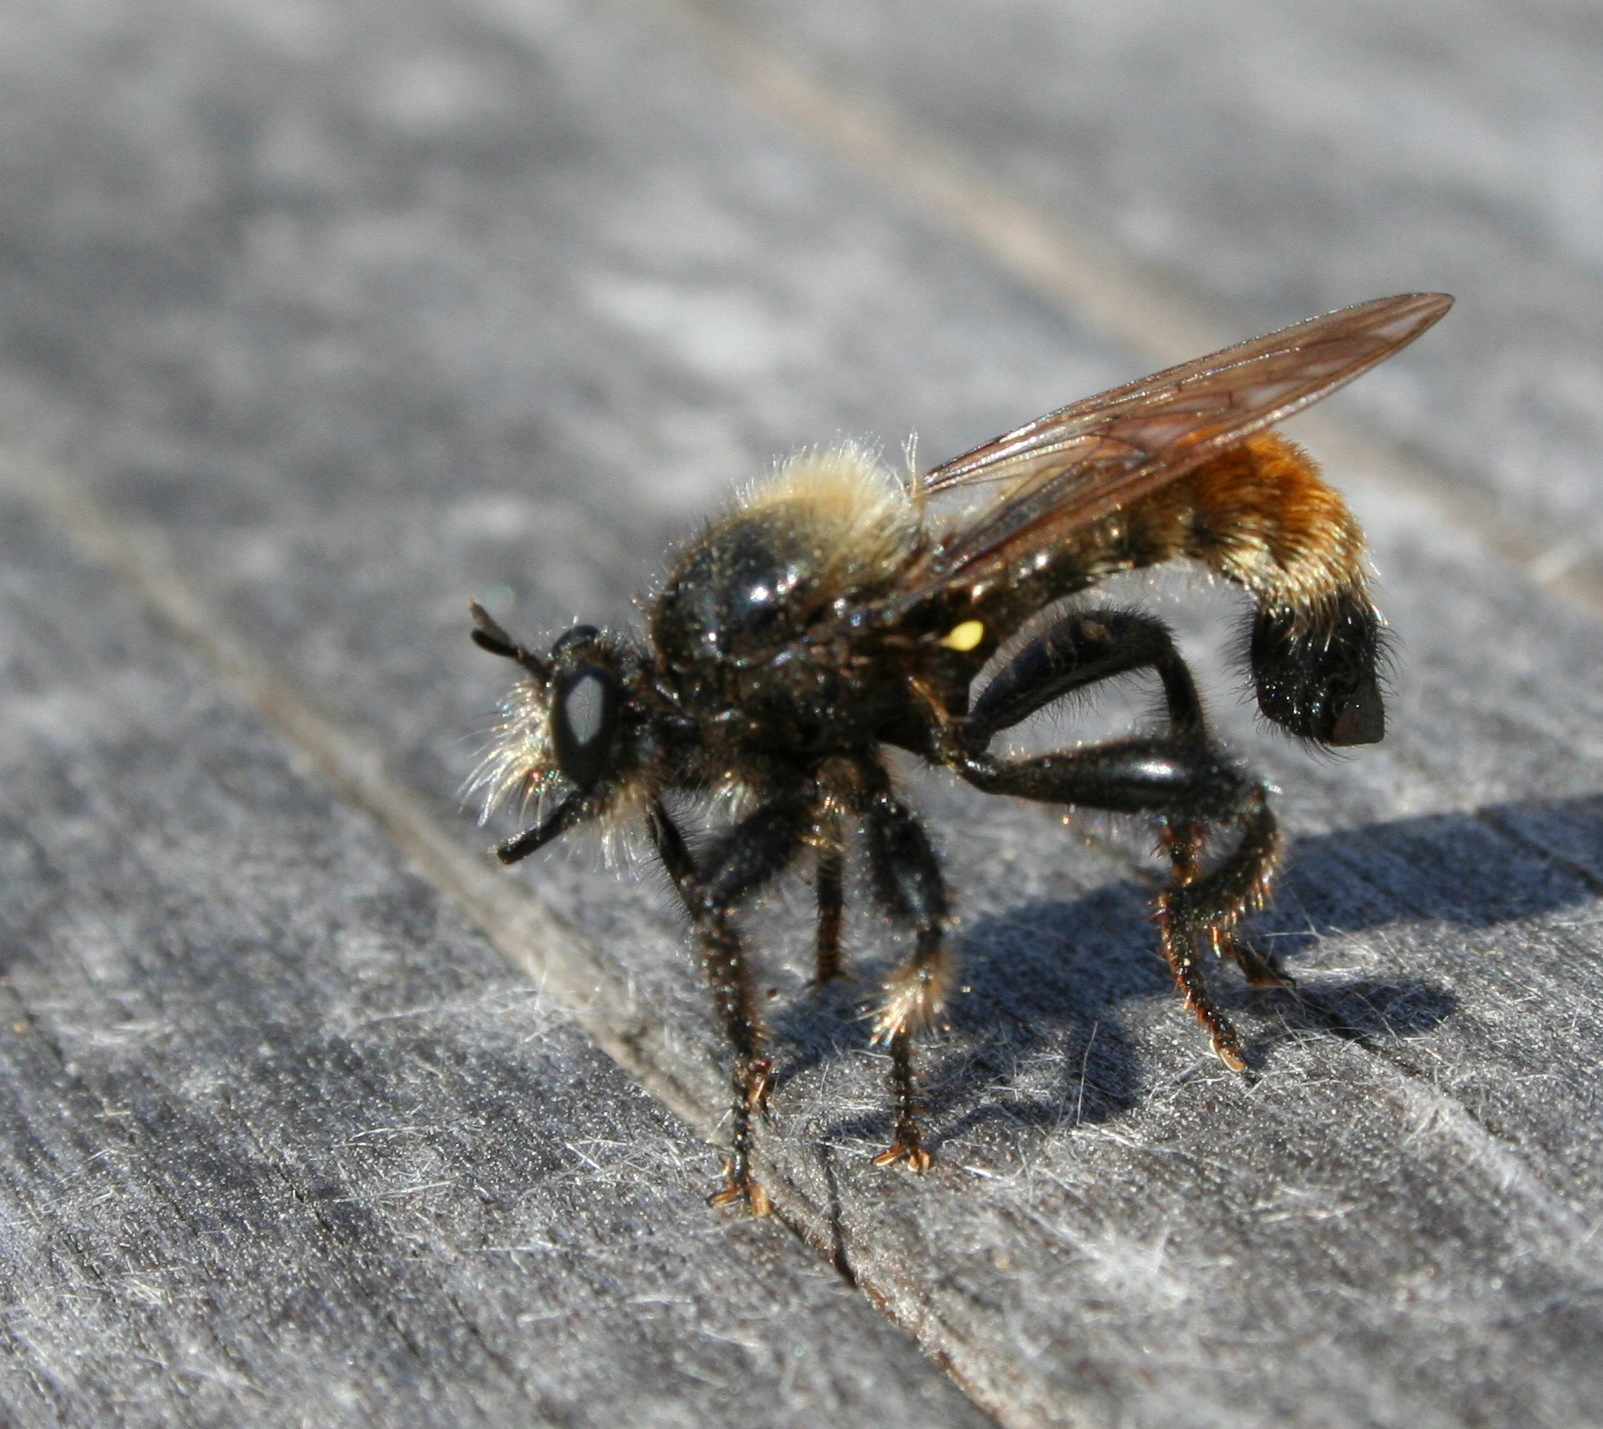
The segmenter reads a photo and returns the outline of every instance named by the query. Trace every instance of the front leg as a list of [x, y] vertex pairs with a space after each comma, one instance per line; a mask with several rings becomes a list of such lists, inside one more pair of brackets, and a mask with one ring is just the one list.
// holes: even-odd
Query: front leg
[[648, 825], [655, 849], [686, 908], [687, 915], [691, 913], [688, 901], [687, 889], [693, 882], [698, 873], [686, 839], [659, 796], [655, 796], [648, 811]]
[[815, 834], [816, 856], [815, 888], [817, 909], [817, 925], [815, 947], [815, 983], [820, 986], [843, 975], [841, 943], [844, 908], [845, 845], [843, 823], [839, 812], [830, 810], [819, 817]]
[[811, 799], [800, 789], [782, 794], [750, 815], [713, 845], [702, 868], [696, 868], [666, 812], [652, 821], [659, 849], [669, 848], [664, 858], [688, 911], [717, 1012], [734, 1053], [731, 1150], [724, 1189], [711, 1197], [714, 1206], [744, 1199], [755, 1215], [769, 1211], [768, 1196], [752, 1175], [753, 1119], [766, 1105], [773, 1063], [763, 1055], [763, 1036], [746, 955], [732, 918], [739, 903], [781, 873], [799, 851], [813, 824]]

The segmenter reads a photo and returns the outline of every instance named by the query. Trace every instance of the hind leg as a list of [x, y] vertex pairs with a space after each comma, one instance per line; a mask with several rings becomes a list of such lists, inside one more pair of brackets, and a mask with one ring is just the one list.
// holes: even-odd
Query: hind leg
[[[969, 719], [960, 728], [960, 741], [971, 750], [984, 750], [995, 735], [1072, 692], [1127, 673], [1152, 670], [1162, 683], [1169, 741], [1176, 747], [1217, 760], [1210, 744], [1203, 707], [1193, 679], [1174, 642], [1172, 633], [1162, 621], [1141, 612], [1105, 608], [1072, 612], [1020, 651], [975, 700]], [[1165, 819], [1159, 848], [1170, 861], [1173, 884], [1179, 889], [1199, 881], [1208, 828], [1203, 821], [1159, 809]], [[1288, 980], [1261, 953], [1240, 939], [1233, 927], [1217, 923], [1208, 940], [1219, 953], [1236, 961], [1252, 986], [1285, 986]]]
[[1263, 784], [1226, 760], [1215, 747], [1194, 738], [1159, 737], [1120, 741], [1076, 751], [1008, 761], [977, 753], [968, 755], [953, 767], [969, 782], [986, 791], [1040, 801], [1162, 817], [1171, 831], [1235, 826], [1240, 832], [1236, 846], [1213, 871], [1203, 874], [1196, 857], [1201, 835], [1186, 834], [1185, 846], [1171, 856], [1180, 860], [1176, 879], [1158, 900], [1160, 946], [1188, 1006], [1208, 1031], [1216, 1054], [1235, 1071], [1247, 1070], [1238, 1035], [1208, 990], [1200, 962], [1205, 952], [1238, 956], [1233, 937], [1241, 918], [1264, 903], [1279, 854], [1280, 839]]
[[1072, 612], [1022, 648], [977, 697], [962, 728], [963, 739], [973, 747], [985, 748], [994, 736], [1068, 694], [1114, 677], [1151, 669], [1162, 683], [1169, 732], [1176, 737], [1206, 738], [1205, 716], [1195, 683], [1175, 644], [1171, 630], [1160, 620], [1142, 612], [1105, 608]]

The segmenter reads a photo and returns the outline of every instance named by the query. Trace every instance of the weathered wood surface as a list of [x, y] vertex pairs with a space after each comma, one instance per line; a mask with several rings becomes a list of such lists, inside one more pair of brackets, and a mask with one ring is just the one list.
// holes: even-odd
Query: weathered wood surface
[[806, 1249], [774, 1226], [711, 1217], [695, 1190], [716, 1166], [705, 1150], [586, 1041], [396, 858], [365, 820], [292, 771], [274, 740], [100, 571], [77, 563], [37, 515], [8, 500], [0, 508], [7, 696], [0, 719], [6, 793], [0, 1118], [6, 1149], [0, 1255], [6, 1314], [0, 1385], [5, 1423], [513, 1424], [730, 1423], [986, 1422], [898, 1332]]
[[[967, 993], [930, 1064], [938, 1168], [920, 1181], [866, 1165], [889, 1131], [882, 1077], [855, 1006], [889, 950], [870, 918], [852, 925], [863, 976], [843, 994], [803, 999], [804, 892], [786, 889], [752, 923], [772, 958], [780, 1073], [766, 1166], [781, 1212], [1005, 1423], [1588, 1423], [1603, 1392], [1603, 1139], [1592, 1089], [1603, 1048], [1601, 629], [1493, 554], [1575, 536], [1537, 575], [1590, 559], [1595, 511], [1596, 268], [1582, 241], [1595, 188], [1565, 195], [1530, 165], [1588, 162], [1585, 9], [1437, 4], [1433, 31], [1350, 8], [1344, 49], [1314, 6], [1196, 32], [1169, 7], [1006, 7], [1009, 26], [980, 32], [962, 7], [589, 5], [552, 0], [270, 6], [169, 2], [5, 11], [1, 405], [7, 509], [6, 887], [5, 1406], [17, 1421], [677, 1422], [973, 1416], [941, 1374], [776, 1227], [723, 1222], [696, 1203], [717, 1163], [572, 1030], [580, 1025], [704, 1135], [720, 1117], [716, 1038], [662, 889], [564, 850], [499, 879], [454, 801], [505, 675], [463, 638], [463, 598], [484, 594], [519, 631], [626, 617], [671, 539], [774, 454], [839, 433], [920, 434], [930, 458], [1148, 365], [1140, 340], [1045, 294], [819, 121], [820, 77], [924, 146], [964, 174], [1006, 177], [1051, 234], [1058, 209], [1139, 250], [1122, 279], [1135, 294], [1179, 291], [1232, 335], [1406, 285], [1460, 287], [1461, 308], [1426, 344], [1333, 403], [1335, 418], [1423, 450], [1429, 472], [1385, 449], [1353, 479], [1399, 639], [1399, 694], [1387, 744], [1340, 762], [1308, 759], [1218, 694], [1220, 726], [1279, 784], [1294, 857], [1261, 932], [1287, 956], [1306, 998], [1255, 1002], [1219, 975], [1263, 1070], [1248, 1087], [1213, 1063], [1152, 958], [1142, 837], [916, 781], [961, 894]], [[1151, 597], [1214, 671], [1235, 606], [1216, 591], [1160, 587]], [[1297, 80], [1301, 54], [1335, 66], [1342, 95], [1392, 92], [1412, 149]], [[442, 894], [538, 983], [511, 980]], [[1553, 373], [1558, 409], [1527, 398], [1532, 373]], [[1443, 508], [1444, 472], [1487, 498]], [[1536, 302], [1552, 325], [1508, 341]]]

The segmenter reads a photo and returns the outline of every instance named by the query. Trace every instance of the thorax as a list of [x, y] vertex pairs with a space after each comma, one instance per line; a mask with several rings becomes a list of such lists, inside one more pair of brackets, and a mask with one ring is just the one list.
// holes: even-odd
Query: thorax
[[907, 701], [907, 672], [898, 670], [897, 649], [859, 616], [894, 580], [920, 539], [912, 509], [899, 488], [854, 455], [844, 465], [833, 453], [786, 471], [710, 528], [679, 557], [651, 608], [651, 626], [661, 679], [672, 689], [683, 713], [697, 724], [703, 744], [732, 752], [759, 752], [801, 760], [871, 744]]

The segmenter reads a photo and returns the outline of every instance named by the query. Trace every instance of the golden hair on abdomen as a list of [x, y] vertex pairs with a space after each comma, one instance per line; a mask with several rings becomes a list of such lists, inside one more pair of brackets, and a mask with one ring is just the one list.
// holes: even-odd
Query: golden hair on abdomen
[[1383, 701], [1375, 672], [1384, 650], [1380, 618], [1367, 591], [1363, 535], [1341, 495], [1322, 481], [1315, 463], [1298, 445], [1267, 431], [1213, 458], [1126, 509], [1113, 522], [1106, 569], [1148, 566], [1187, 557], [1247, 589], [1258, 608], [1246, 645], [1260, 708], [1271, 720], [1294, 733], [1336, 746], [1377, 741], [1384, 733]]
[[1189, 507], [1189, 530], [1185, 553], [1245, 587], [1264, 605], [1289, 608], [1308, 618], [1317, 618], [1322, 608], [1364, 589], [1364, 538], [1342, 496], [1321, 479], [1317, 465], [1301, 448], [1273, 431], [1256, 436], [1200, 466], [1158, 496]]

